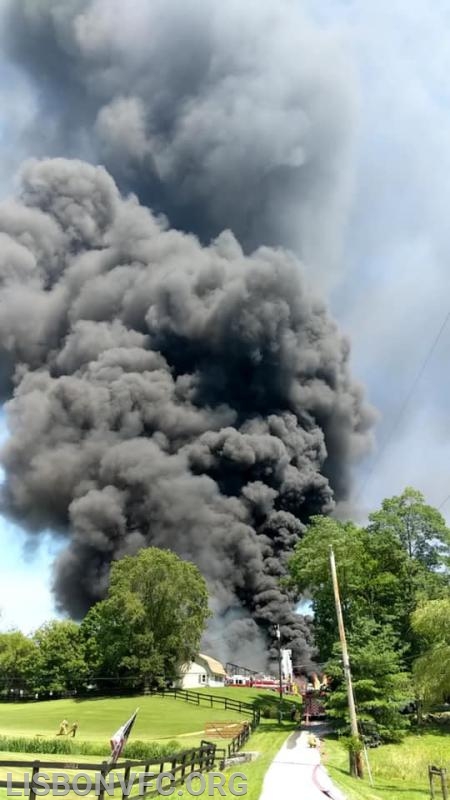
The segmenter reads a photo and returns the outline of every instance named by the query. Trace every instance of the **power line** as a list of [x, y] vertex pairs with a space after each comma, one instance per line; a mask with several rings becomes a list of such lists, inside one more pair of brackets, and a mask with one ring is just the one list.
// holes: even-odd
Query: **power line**
[[[357, 502], [361, 498], [375, 471], [382, 459], [397, 429], [408, 406], [421, 379], [427, 367], [438, 344], [450, 318], [450, 312], [448, 312], [432, 344], [414, 379], [410, 389], [388, 433], [383, 442], [378, 454], [373, 463], [360, 488], [356, 497]], [[449, 495], [444, 502], [450, 499]]]
[[442, 503], [438, 506], [438, 510], [441, 510], [446, 504], [450, 498], [450, 494], [448, 494]]

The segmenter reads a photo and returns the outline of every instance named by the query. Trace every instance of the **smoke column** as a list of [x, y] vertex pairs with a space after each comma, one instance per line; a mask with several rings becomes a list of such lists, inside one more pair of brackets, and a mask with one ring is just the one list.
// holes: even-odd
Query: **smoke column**
[[[9, 53], [38, 84], [41, 113], [39, 129], [28, 135], [26, 147], [39, 156], [59, 154], [106, 162], [109, 171], [74, 158], [33, 159], [23, 166], [18, 197], [0, 206], [0, 378], [12, 435], [3, 453], [2, 510], [37, 536], [48, 527], [68, 543], [56, 565], [54, 587], [60, 607], [79, 617], [106, 591], [110, 561], [150, 544], [170, 548], [199, 565], [211, 588], [216, 619], [209, 639], [214, 652], [255, 663], [271, 625], [277, 621], [298, 658], [309, 658], [309, 628], [278, 583], [309, 515], [329, 512], [348, 493], [351, 465], [367, 448], [373, 416], [348, 368], [349, 348], [324, 306], [308, 288], [300, 262], [278, 244], [288, 245], [319, 270], [331, 269], [347, 197], [346, 157], [352, 102], [346, 87], [346, 72], [333, 43], [307, 26], [292, 3], [252, 2], [204, 7], [195, 2], [28, 2], [17, 0], [8, 7], [4, 28]], [[326, 68], [323, 54], [336, 57]]]
[[339, 266], [340, 243], [352, 184], [354, 118], [357, 101], [354, 76], [338, 39], [313, 27], [301, 13], [301, 0], [133, 0], [72, 0], [62, 3], [57, 0], [8, 0], [4, 25], [4, 49], [24, 69], [36, 91], [39, 113], [23, 147], [31, 156], [72, 156], [105, 164], [122, 190], [136, 192], [142, 203], [168, 216], [172, 226], [197, 234], [204, 244], [229, 227], [247, 252], [263, 244], [291, 247], [309, 266], [316, 279], [329, 285]]

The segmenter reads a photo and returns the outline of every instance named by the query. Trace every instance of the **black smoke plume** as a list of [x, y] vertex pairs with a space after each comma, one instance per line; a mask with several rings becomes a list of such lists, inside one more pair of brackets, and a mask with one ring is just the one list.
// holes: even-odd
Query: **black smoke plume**
[[36, 90], [39, 112], [24, 148], [33, 156], [71, 156], [105, 164], [122, 190], [135, 192], [142, 203], [167, 216], [174, 227], [196, 233], [205, 244], [225, 229], [231, 229], [247, 253], [264, 244], [291, 247], [323, 281], [337, 270], [343, 228], [351, 185], [355, 94], [353, 74], [334, 36], [314, 28], [301, 13], [301, 0], [80, 0], [38, 0], [8, 0], [4, 26], [4, 46], [13, 60], [24, 68]]
[[367, 446], [372, 415], [348, 370], [349, 347], [323, 305], [309, 290], [298, 261], [285, 251], [266, 245], [288, 245], [321, 273], [334, 267], [347, 200], [352, 99], [347, 69], [334, 42], [305, 23], [296, 3], [265, 0], [238, 2], [75, 0], [68, 2], [9, 2], [4, 22], [4, 46], [37, 88], [40, 120], [20, 145], [36, 155], [76, 156], [105, 163], [112, 174], [76, 159], [32, 160], [24, 166], [19, 198], [0, 207], [0, 378], [12, 435], [2, 455], [7, 477], [2, 488], [2, 510], [37, 534], [48, 527], [68, 542], [55, 568], [55, 592], [60, 606], [78, 617], [106, 591], [110, 561], [147, 544], [168, 547], [199, 564], [211, 587], [216, 615], [210, 646], [215, 653], [257, 663], [262, 633], [277, 622], [300, 660], [309, 657], [309, 628], [279, 585], [288, 558], [310, 515], [328, 511], [348, 493], [351, 465]]
[[171, 548], [198, 564], [211, 585], [217, 612], [242, 628], [242, 609], [263, 629], [280, 620], [296, 652], [305, 652], [305, 623], [292, 613], [289, 601], [278, 585], [287, 558], [310, 514], [332, 510], [334, 497], [344, 494], [352, 458], [366, 442], [370, 413], [363, 407], [361, 392], [348, 376], [348, 343], [341, 338], [322, 304], [305, 292], [298, 263], [286, 253], [263, 247], [246, 258], [231, 232], [225, 232], [207, 248], [194, 237], [169, 228], [132, 197], [123, 200], [106, 170], [77, 161], [59, 159], [31, 162], [23, 168], [21, 197], [0, 206], [0, 338], [4, 363], [16, 366], [8, 381], [16, 387], [7, 407], [11, 437], [2, 455], [7, 477], [2, 489], [3, 510], [37, 533], [48, 527], [69, 539], [56, 566], [55, 590], [62, 607], [79, 616], [106, 591], [110, 561], [148, 544]]

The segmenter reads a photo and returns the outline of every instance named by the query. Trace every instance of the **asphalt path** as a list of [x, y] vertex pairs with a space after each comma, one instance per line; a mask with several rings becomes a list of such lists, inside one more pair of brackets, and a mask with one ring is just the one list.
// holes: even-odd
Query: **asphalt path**
[[321, 763], [320, 754], [320, 748], [312, 748], [308, 746], [308, 738], [310, 731], [317, 735], [317, 731], [312, 728], [294, 732], [276, 755], [265, 776], [260, 800], [305, 800], [323, 800], [328, 797], [334, 800], [346, 800], [342, 792], [333, 785], [325, 768]]

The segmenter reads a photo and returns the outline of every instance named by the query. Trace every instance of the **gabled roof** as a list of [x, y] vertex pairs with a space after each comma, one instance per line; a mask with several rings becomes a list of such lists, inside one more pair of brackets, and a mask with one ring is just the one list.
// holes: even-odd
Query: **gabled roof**
[[198, 657], [204, 660], [207, 664], [212, 673], [226, 677], [225, 669], [221, 663], [215, 659], [207, 655], [199, 654]]

